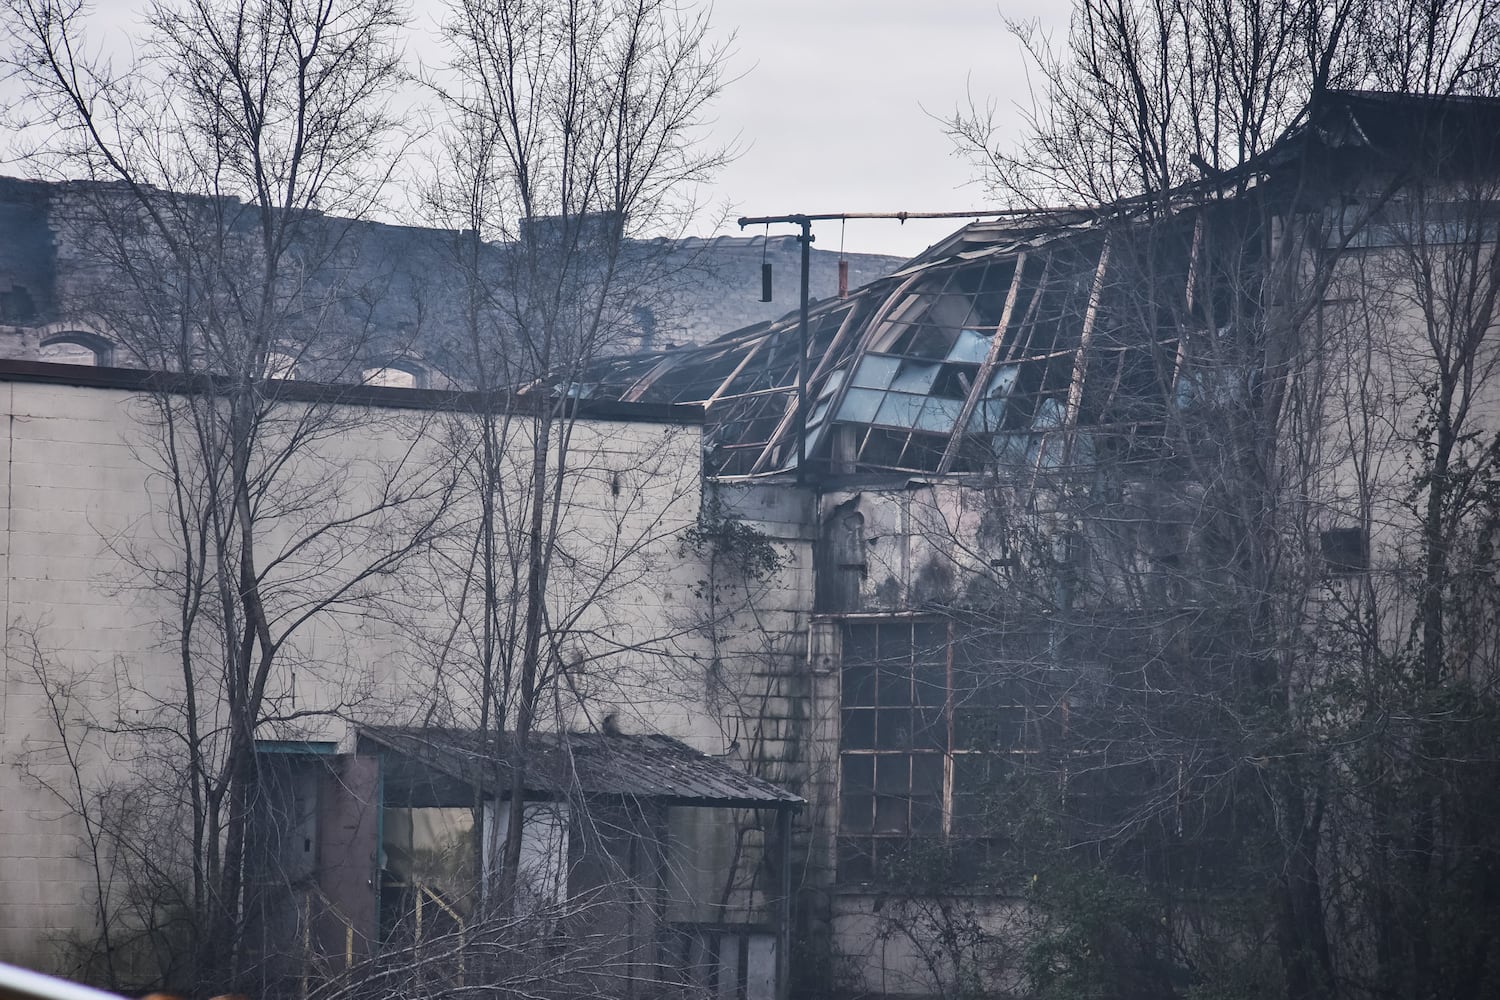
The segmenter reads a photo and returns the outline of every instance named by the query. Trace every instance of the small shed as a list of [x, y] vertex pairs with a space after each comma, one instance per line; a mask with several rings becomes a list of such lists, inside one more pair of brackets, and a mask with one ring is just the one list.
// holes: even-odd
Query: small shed
[[[302, 978], [341, 971], [394, 954], [429, 955], [419, 968], [437, 969], [429, 957], [440, 948], [453, 956], [440, 974], [450, 977], [541, 977], [515, 984], [540, 993], [564, 991], [581, 975], [616, 996], [655, 996], [672, 987], [717, 1000], [775, 1000], [786, 995], [790, 921], [790, 819], [803, 799], [721, 757], [710, 756], [662, 734], [532, 732], [523, 747], [514, 736], [454, 728], [359, 726], [353, 754], [337, 754], [325, 743], [291, 754], [284, 745], [262, 756], [262, 796], [252, 869], [259, 871], [267, 957], [300, 954]], [[492, 914], [518, 770], [523, 790], [521, 848], [512, 913], [522, 914], [536, 954], [518, 967], [478, 972], [483, 937], [495, 934]]]

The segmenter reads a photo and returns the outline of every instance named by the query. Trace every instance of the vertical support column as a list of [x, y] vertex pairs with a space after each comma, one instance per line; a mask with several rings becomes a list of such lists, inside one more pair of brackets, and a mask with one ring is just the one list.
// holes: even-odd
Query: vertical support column
[[960, 449], [973, 413], [982, 399], [988, 382], [998, 363], [1005, 345], [1005, 336], [1010, 326], [1021, 287], [1028, 256], [1024, 251], [1016, 256], [1012, 278], [1000, 318], [995, 328], [990, 348], [976, 375], [939, 464], [938, 473], [942, 475], [949, 473]]
[[1071, 375], [1063, 424], [1059, 430], [1047, 433], [1039, 447], [1032, 482], [1033, 491], [1047, 463], [1050, 446], [1056, 435], [1061, 434], [1062, 464], [1066, 465], [1070, 460], [1083, 397], [1089, 350], [1100, 304], [1111, 251], [1109, 239], [1106, 235], [1101, 249], [1081, 327]]
[[1081, 407], [1088, 355], [1102, 295], [1103, 285], [1110, 257], [1110, 244], [1106, 236], [1100, 255], [1091, 287], [1090, 295], [1083, 320], [1070, 383], [1065, 422], [1069, 442], [1073, 430], [1076, 426]]
[[781, 806], [776, 813], [776, 824], [780, 866], [776, 967], [776, 1000], [788, 1000], [790, 987], [790, 963], [792, 909], [791, 900], [792, 885], [791, 874], [791, 810]]
[[799, 350], [796, 395], [797, 425], [797, 466], [796, 481], [803, 486], [807, 481], [806, 459], [807, 419], [806, 398], [808, 381], [810, 248], [814, 238], [811, 232], [811, 221], [804, 216], [796, 220], [802, 229], [799, 238], [801, 246], [800, 275], [800, 301], [798, 345]]
[[1195, 221], [1184, 291], [1185, 314], [1187, 322], [1179, 324], [1178, 340], [1174, 358], [1171, 376], [1166, 388], [1170, 400], [1174, 401], [1187, 361], [1187, 342], [1188, 332], [1193, 326], [1193, 313], [1197, 306], [1197, 290], [1200, 264], [1205, 236], [1205, 214], [1200, 211]]

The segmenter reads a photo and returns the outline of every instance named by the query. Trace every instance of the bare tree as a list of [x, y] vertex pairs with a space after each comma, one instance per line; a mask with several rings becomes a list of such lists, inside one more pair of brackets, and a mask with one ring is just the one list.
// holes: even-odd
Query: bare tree
[[[996, 505], [995, 518], [1031, 546], [1001, 590], [1007, 621], [979, 609], [975, 629], [1051, 635], [1046, 652], [1015, 668], [1034, 682], [1038, 718], [1067, 705], [1061, 736], [1029, 735], [1028, 778], [996, 789], [1025, 800], [1046, 823], [995, 813], [997, 828], [1046, 864], [1033, 892], [1041, 919], [1032, 985], [1048, 994], [1172, 995], [1212, 976], [1222, 988], [1300, 997], [1483, 993], [1495, 936], [1467, 889], [1496, 846], [1474, 832], [1495, 804], [1472, 778], [1493, 764], [1472, 740], [1493, 727], [1492, 575], [1472, 565], [1493, 520], [1493, 151], [1482, 97], [1490, 97], [1495, 11], [1483, 3], [1399, 14], [1356, 4], [1081, 4], [1065, 48], [1034, 44], [1046, 98], [1017, 152], [995, 148], [982, 116], [959, 115], [954, 130], [1010, 197], [1102, 202], [1106, 244], [1093, 246], [1094, 285], [1074, 384], [1096, 379], [1110, 350], [1139, 353], [1134, 377], [1123, 365], [1116, 397], [1070, 397], [1060, 434], [1088, 433], [997, 479], [1021, 494]], [[1394, 93], [1367, 99], [1403, 119], [1405, 149], [1317, 158], [1313, 151], [1338, 85], [1383, 85]], [[1119, 425], [1135, 428], [1129, 448], [1110, 440]], [[1140, 447], [1147, 426], [1165, 447]]]
[[[396, 74], [398, 9], [385, 0], [308, 4], [287, 0], [225, 5], [202, 1], [152, 6], [140, 58], [124, 69], [89, 55], [80, 5], [18, 0], [7, 5], [10, 68], [28, 87], [29, 106], [61, 126], [35, 162], [94, 183], [72, 186], [58, 211], [61, 234], [83, 277], [75, 299], [109, 331], [126, 363], [166, 374], [142, 382], [140, 455], [160, 517], [113, 545], [127, 569], [117, 586], [158, 594], [177, 676], [168, 681], [150, 664], [125, 664], [118, 688], [122, 702], [99, 722], [138, 764], [120, 794], [135, 794], [174, 836], [142, 842], [140, 825], [111, 828], [109, 857], [94, 860], [136, 881], [134, 927], [155, 953], [157, 975], [215, 992], [248, 984], [256, 970], [245, 937], [247, 827], [259, 793], [257, 739], [296, 736], [370, 692], [347, 675], [360, 666], [314, 650], [313, 633], [339, 631], [341, 616], [382, 616], [390, 572], [436, 537], [452, 483], [445, 466], [419, 454], [420, 428], [344, 405], [336, 393], [297, 390], [294, 374], [355, 382], [369, 328], [368, 288], [359, 286], [357, 224], [380, 192], [394, 123], [385, 108]], [[401, 445], [376, 444], [381, 423]], [[85, 814], [85, 829], [96, 830], [110, 818]], [[72, 800], [86, 814], [96, 801], [84, 794]]]
[[1031, 105], [1023, 110], [1025, 137], [1014, 147], [995, 125], [994, 110], [973, 100], [948, 122], [959, 149], [972, 157], [996, 196], [1025, 204], [1109, 205], [1127, 198], [1164, 198], [1181, 185], [1244, 163], [1265, 152], [1321, 89], [1350, 84], [1354, 72], [1348, 38], [1370, 15], [1360, 0], [1180, 0], [1153, 4], [1103, 0], [1076, 4], [1068, 37], [1056, 41], [1025, 21], [1008, 23], [1037, 77]]
[[[721, 85], [722, 53], [707, 43], [707, 14], [662, 1], [537, 4], [524, 0], [465, 0], [452, 6], [443, 28], [450, 63], [432, 82], [447, 113], [442, 180], [428, 194], [435, 218], [465, 234], [454, 250], [466, 293], [454, 352], [462, 379], [482, 392], [472, 429], [459, 443], [479, 501], [467, 564], [472, 586], [456, 605], [480, 730], [515, 764], [495, 793], [509, 801], [494, 907], [512, 906], [521, 851], [528, 750], [535, 728], [561, 702], [571, 702], [578, 675], [616, 662], [648, 659], [672, 633], [600, 620], [622, 591], [644, 585], [643, 551], [684, 525], [642, 514], [650, 490], [683, 481], [680, 472], [651, 465], [674, 451], [666, 447], [640, 467], [612, 465], [604, 442], [579, 437], [585, 365], [635, 331], [645, 289], [658, 277], [664, 258], [631, 244], [631, 235], [667, 231], [686, 218], [688, 188], [722, 160], [722, 153], [694, 145], [704, 110]], [[587, 482], [606, 486], [610, 509], [599, 511], [601, 535], [580, 537], [577, 519]]]

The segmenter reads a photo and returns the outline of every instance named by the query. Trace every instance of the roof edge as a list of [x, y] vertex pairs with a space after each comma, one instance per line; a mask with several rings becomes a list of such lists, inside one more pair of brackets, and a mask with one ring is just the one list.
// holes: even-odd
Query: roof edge
[[[287, 401], [427, 411], [477, 412], [503, 405], [514, 411], [538, 410], [549, 397], [450, 390], [408, 388], [267, 379], [276, 399]], [[0, 359], [0, 382], [44, 384], [118, 390], [135, 393], [192, 395], [225, 392], [233, 383], [228, 377], [199, 373], [192, 374], [7, 359]], [[705, 409], [698, 404], [621, 402], [607, 399], [576, 399], [568, 401], [568, 413], [579, 418], [628, 422], [703, 425]]]

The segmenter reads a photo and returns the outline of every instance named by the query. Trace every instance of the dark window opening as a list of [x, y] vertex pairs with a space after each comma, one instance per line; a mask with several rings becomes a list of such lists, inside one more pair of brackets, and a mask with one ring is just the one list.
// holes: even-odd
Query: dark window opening
[[15, 323], [23, 323], [33, 320], [37, 314], [37, 309], [32, 296], [25, 286], [15, 285], [8, 291], [0, 292], [0, 322]]
[[246, 827], [244, 936], [247, 962], [268, 993], [290, 990], [311, 956], [321, 956], [340, 969], [371, 954], [378, 935], [378, 764], [372, 757], [336, 754], [333, 743], [273, 741], [257, 745]]
[[1320, 539], [1322, 555], [1326, 569], [1330, 574], [1345, 575], [1363, 573], [1369, 569], [1369, 555], [1368, 538], [1362, 527], [1323, 529]]
[[998, 777], [1006, 766], [991, 759], [1008, 754], [1034, 751], [1036, 740], [1035, 711], [1014, 699], [1026, 696], [1024, 685], [998, 683], [992, 663], [988, 672], [974, 670], [978, 646], [956, 640], [956, 626], [946, 622], [902, 620], [876, 623], [851, 623], [845, 628], [841, 692], [839, 878], [846, 882], [900, 879], [904, 869], [939, 850], [969, 858], [993, 858], [999, 830], [982, 819], [994, 798], [991, 772]]

